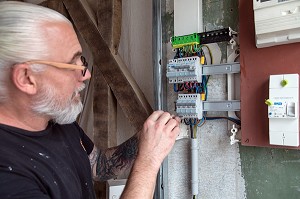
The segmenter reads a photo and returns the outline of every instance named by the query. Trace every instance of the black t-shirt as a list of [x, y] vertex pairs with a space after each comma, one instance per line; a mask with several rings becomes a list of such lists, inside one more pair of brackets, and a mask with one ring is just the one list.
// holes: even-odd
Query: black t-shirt
[[88, 154], [90, 154], [94, 146], [91, 140], [85, 134], [81, 128], [75, 123], [63, 125], [49, 123], [48, 127], [44, 131], [36, 132], [32, 132], [0, 124], [0, 198], [3, 199], [61, 199], [86, 199], [95, 198]]

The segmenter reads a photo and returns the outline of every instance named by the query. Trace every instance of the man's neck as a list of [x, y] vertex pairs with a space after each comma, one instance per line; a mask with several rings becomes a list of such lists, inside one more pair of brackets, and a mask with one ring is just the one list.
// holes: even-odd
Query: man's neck
[[46, 129], [47, 126], [49, 121], [49, 118], [39, 116], [38, 114], [35, 114], [28, 110], [28, 107], [18, 108], [14, 106], [0, 105], [0, 123], [3, 124], [11, 126], [30, 131], [40, 131]]

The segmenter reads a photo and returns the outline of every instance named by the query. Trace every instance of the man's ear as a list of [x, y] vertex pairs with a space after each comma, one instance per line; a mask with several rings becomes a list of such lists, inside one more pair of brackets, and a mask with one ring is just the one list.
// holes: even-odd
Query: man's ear
[[18, 64], [14, 65], [12, 72], [12, 80], [15, 86], [20, 90], [30, 95], [32, 95], [36, 94], [37, 90], [37, 85], [36, 78], [35, 74], [31, 70], [29, 65], [25, 63], [21, 63], [23, 64]]

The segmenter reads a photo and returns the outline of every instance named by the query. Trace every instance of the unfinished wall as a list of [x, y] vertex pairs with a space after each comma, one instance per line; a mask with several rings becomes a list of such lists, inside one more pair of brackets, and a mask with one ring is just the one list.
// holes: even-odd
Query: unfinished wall
[[[198, 198], [213, 199], [219, 198], [226, 199], [241, 199], [245, 198], [245, 186], [241, 171], [239, 149], [239, 144], [230, 145], [229, 134], [227, 125], [227, 121], [206, 121], [204, 125], [198, 129], [199, 159], [198, 166], [199, 164], [199, 193]], [[184, 139], [176, 142], [175, 146], [169, 157], [169, 185], [169, 198], [175, 199], [184, 198], [192, 198], [190, 184], [191, 184], [190, 147], [190, 139]], [[226, 1], [211, 1], [203, 0], [203, 18], [204, 30], [209, 31], [224, 28], [229, 26], [236, 30], [238, 17], [238, 9], [236, 0]], [[210, 77], [208, 84], [208, 101], [219, 100], [227, 100], [226, 83], [226, 75], [215, 75]], [[226, 43], [211, 44], [210, 47], [213, 52], [214, 64], [225, 62], [227, 58]], [[169, 86], [168, 99], [169, 110], [174, 110], [174, 101], [176, 98], [172, 86]], [[167, 1], [167, 8], [166, 15], [172, 15], [173, 9], [173, 1]], [[168, 50], [168, 59], [170, 59], [175, 55], [171, 50], [171, 43], [166, 43]], [[216, 112], [212, 113], [208, 113], [208, 115], [221, 116], [226, 116], [225, 112]], [[166, 26], [171, 28], [166, 32], [172, 32], [172, 26], [167, 22]], [[165, 19], [171, 18], [164, 16]]]

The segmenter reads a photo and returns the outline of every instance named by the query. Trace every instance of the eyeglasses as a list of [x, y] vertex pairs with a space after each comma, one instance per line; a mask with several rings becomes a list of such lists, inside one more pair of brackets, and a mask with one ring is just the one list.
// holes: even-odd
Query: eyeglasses
[[82, 76], [84, 77], [88, 68], [88, 63], [86, 61], [85, 57], [81, 56], [80, 58], [83, 65], [82, 66], [78, 65], [77, 65], [62, 63], [48, 61], [40, 60], [27, 61], [26, 63], [31, 64], [44, 64], [56, 67], [58, 68], [69, 69], [81, 70], [82, 72]]

